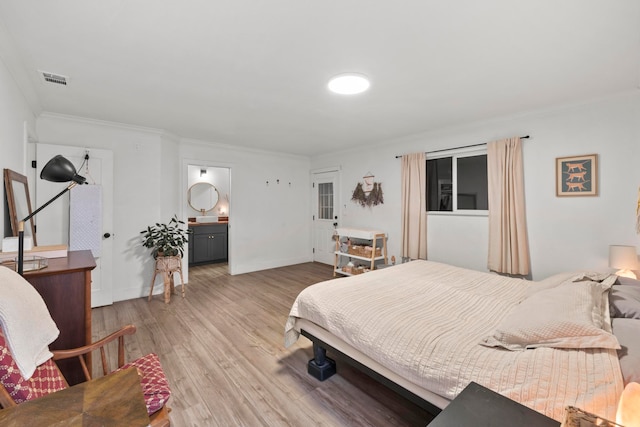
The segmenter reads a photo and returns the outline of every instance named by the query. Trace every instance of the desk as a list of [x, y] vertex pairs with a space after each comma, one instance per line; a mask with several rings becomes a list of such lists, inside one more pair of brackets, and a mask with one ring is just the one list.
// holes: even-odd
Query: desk
[[474, 382], [471, 382], [427, 427], [511, 427], [516, 426], [539, 427], [559, 427], [560, 423], [519, 403], [505, 397]]
[[[53, 258], [48, 260], [48, 267], [41, 270], [25, 272], [24, 276], [41, 295], [55, 323], [60, 331], [60, 335], [50, 346], [50, 350], [70, 349], [90, 344], [92, 340], [91, 317], [91, 271], [97, 266], [90, 250], [83, 251], [69, 251], [67, 258]], [[70, 385], [77, 384], [86, 380], [78, 359], [58, 360], [57, 364]], [[91, 368], [91, 355], [86, 355], [85, 359], [90, 370]]]
[[148, 426], [149, 420], [136, 368], [130, 368], [100, 378], [83, 383], [7, 409], [0, 410], [0, 426], [49, 426], [53, 425], [68, 426], [98, 425], [103, 426]]

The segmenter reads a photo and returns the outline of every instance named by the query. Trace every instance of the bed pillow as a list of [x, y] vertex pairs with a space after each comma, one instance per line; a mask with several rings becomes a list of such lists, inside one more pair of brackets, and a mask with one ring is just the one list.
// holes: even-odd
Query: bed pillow
[[539, 281], [533, 281], [528, 289], [527, 288], [526, 297], [528, 297], [535, 293], [555, 287], [572, 278], [578, 275], [579, 272], [574, 271], [572, 272], [564, 272], [553, 275]]
[[602, 281], [609, 278], [611, 275], [607, 273], [603, 273], [591, 271], [586, 272], [584, 271], [572, 271], [570, 272], [564, 272], [553, 275], [539, 281], [534, 281], [528, 289], [525, 296], [528, 297], [540, 291], [546, 290], [560, 285], [561, 284], [568, 281], [576, 282], [583, 281]]
[[620, 284], [612, 287], [609, 299], [610, 307], [610, 314], [612, 318], [623, 318], [640, 319], [640, 284], [634, 285]]
[[490, 347], [502, 347], [509, 350], [522, 350], [540, 347], [567, 348], [577, 349], [586, 348], [598, 348], [619, 349], [620, 345], [612, 333], [609, 314], [608, 291], [617, 278], [612, 275], [600, 282], [592, 281], [566, 282], [554, 287], [533, 294], [514, 307], [491, 335], [483, 339], [480, 344]]
[[618, 352], [623, 379], [625, 385], [631, 382], [640, 382], [640, 339], [637, 338], [640, 336], [640, 320], [627, 318], [614, 318], [612, 321], [613, 332], [619, 341], [621, 348]]
[[627, 277], [619, 276], [617, 281], [616, 284], [620, 285], [624, 285], [635, 286], [640, 287], [640, 280], [634, 279]]

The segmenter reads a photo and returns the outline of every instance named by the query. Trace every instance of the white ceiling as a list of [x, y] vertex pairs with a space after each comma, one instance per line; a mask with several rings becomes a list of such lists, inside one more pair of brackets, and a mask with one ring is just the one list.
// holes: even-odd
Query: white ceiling
[[[4, 27], [44, 111], [157, 128], [186, 138], [307, 155], [313, 155], [349, 147], [380, 142], [434, 129], [601, 97], [612, 93], [637, 89], [640, 81], [640, 0], [407, 0], [401, 1], [365, 0], [225, 0], [55, 0], [0, 0], [0, 21]], [[331, 76], [345, 72], [362, 72], [371, 78], [372, 88], [364, 94], [348, 97], [328, 93], [325, 85]], [[38, 69], [69, 76], [68, 87], [43, 83]]]

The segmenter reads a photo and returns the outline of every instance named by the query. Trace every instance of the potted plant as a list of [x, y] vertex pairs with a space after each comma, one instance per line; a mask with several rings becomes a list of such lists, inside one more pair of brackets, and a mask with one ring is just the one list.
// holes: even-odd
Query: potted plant
[[188, 241], [189, 230], [181, 227], [186, 223], [178, 219], [175, 214], [168, 223], [157, 223], [140, 232], [143, 239], [143, 246], [152, 249], [152, 254], [154, 258], [163, 257], [178, 256], [182, 257], [184, 250], [184, 246]]

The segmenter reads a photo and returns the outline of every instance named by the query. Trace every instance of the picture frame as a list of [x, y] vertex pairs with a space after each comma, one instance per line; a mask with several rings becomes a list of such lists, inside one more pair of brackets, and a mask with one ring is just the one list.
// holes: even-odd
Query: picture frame
[[556, 197], [598, 196], [598, 175], [597, 170], [598, 154], [590, 154], [588, 155], [562, 157], [556, 158]]
[[[31, 199], [29, 189], [28, 180], [26, 176], [9, 169], [3, 169], [5, 188], [5, 192], [11, 228], [13, 236], [18, 236], [19, 232], [19, 224], [22, 218], [32, 214]], [[24, 229], [24, 237], [32, 237], [33, 246], [37, 246], [37, 242], [35, 228], [35, 218], [29, 218], [29, 224]]]

